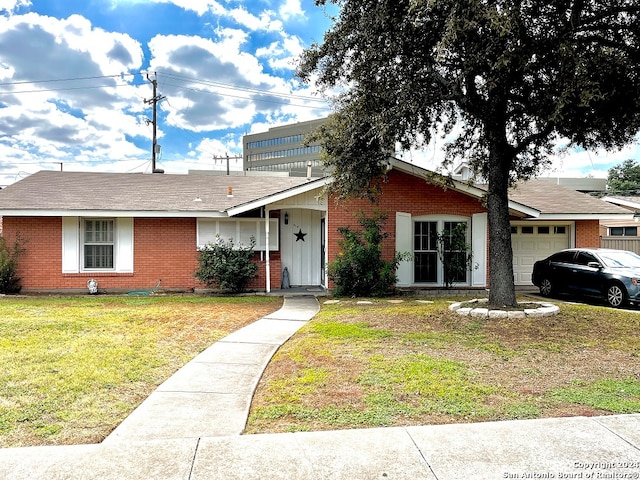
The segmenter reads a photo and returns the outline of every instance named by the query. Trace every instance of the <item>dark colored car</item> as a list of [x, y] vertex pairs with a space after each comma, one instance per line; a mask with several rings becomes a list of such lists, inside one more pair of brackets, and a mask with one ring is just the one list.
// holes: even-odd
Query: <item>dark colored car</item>
[[623, 250], [579, 248], [559, 251], [545, 259], [535, 262], [533, 269], [532, 282], [540, 289], [540, 293], [545, 296], [551, 296], [557, 293], [567, 293], [582, 296], [598, 297], [605, 299], [610, 306], [621, 307], [629, 303], [640, 303], [640, 256], [632, 252]]

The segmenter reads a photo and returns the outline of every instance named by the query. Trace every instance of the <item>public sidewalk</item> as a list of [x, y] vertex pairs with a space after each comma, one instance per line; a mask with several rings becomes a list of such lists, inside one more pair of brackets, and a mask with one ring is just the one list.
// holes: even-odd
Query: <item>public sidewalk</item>
[[242, 435], [254, 389], [267, 363], [280, 346], [318, 312], [320, 306], [314, 297], [286, 297], [282, 309], [226, 337], [206, 350], [164, 383], [100, 444], [71, 446], [0, 449], [0, 478], [9, 480], [56, 479], [100, 480], [319, 479], [429, 479], [434, 480], [528, 478], [640, 478], [640, 414], [589, 418], [581, 417], [484, 423], [260, 435]]
[[156, 440], [147, 442], [111, 442], [102, 444], [61, 447], [39, 447], [0, 450], [0, 478], [8, 480], [152, 480], [297, 480], [320, 479], [351, 480], [367, 479], [438, 480], [495, 480], [507, 478], [568, 478], [595, 479], [640, 478], [640, 414], [606, 417], [580, 417], [486, 423], [339, 431]]

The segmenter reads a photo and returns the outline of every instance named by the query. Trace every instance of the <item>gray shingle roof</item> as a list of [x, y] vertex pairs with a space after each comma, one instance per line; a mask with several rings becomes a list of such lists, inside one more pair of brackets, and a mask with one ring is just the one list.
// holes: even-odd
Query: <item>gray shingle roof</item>
[[[309, 183], [318, 183], [319, 188], [321, 180], [296, 177], [243, 176], [146, 174], [98, 173], [41, 171], [11, 185], [0, 191], [0, 214], [5, 210], [79, 211], [192, 212], [220, 212], [275, 195]], [[588, 195], [541, 180], [531, 180], [523, 183], [510, 191], [510, 200], [538, 210], [543, 214], [594, 215], [629, 214], [628, 210]], [[233, 197], [228, 197], [229, 186], [233, 192]], [[194, 201], [198, 197], [202, 201]]]
[[629, 214], [628, 210], [589, 195], [558, 185], [541, 180], [533, 179], [519, 184], [509, 192], [509, 199], [539, 210], [544, 214], [565, 214], [569, 215], [578, 214]]
[[[231, 208], [294, 188], [310, 182], [307, 178], [292, 177], [240, 176], [98, 173], [41, 171], [0, 190], [0, 210], [86, 210], [170, 212], [221, 212]], [[228, 187], [232, 188], [233, 197], [228, 197]]]

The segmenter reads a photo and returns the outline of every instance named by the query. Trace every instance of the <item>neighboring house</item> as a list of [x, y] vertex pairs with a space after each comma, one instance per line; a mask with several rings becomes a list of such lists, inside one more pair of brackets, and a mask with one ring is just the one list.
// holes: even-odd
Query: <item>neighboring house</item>
[[640, 196], [635, 196], [611, 195], [603, 198], [603, 200], [626, 209], [632, 214], [631, 218], [603, 220], [601, 223], [601, 241], [602, 245], [610, 248], [629, 250], [634, 252], [640, 254], [640, 230], [638, 221], [640, 221]]
[[640, 196], [633, 196], [611, 195], [602, 198], [603, 200], [613, 204], [624, 208], [628, 210], [633, 214], [632, 218], [626, 219], [619, 219], [602, 222], [603, 230], [601, 232], [603, 236], [628, 237], [638, 237], [638, 222], [640, 219]]
[[[153, 286], [161, 278], [164, 290], [188, 290], [204, 288], [193, 275], [197, 267], [198, 248], [219, 236], [243, 243], [255, 236], [259, 274], [250, 287], [267, 291], [280, 288], [283, 268], [287, 268], [292, 286], [331, 287], [325, 274], [327, 263], [339, 255], [339, 226], [358, 227], [355, 212], [379, 210], [388, 213], [384, 254], [388, 259], [397, 251], [414, 253], [413, 259], [399, 265], [397, 286], [405, 288], [442, 288], [443, 282], [442, 264], [436, 250], [435, 234], [463, 222], [467, 225], [468, 244], [472, 246], [474, 268], [457, 280], [456, 287], [485, 288], [491, 285], [488, 277], [487, 212], [483, 202], [484, 189], [454, 180], [445, 187], [427, 182], [427, 170], [393, 159], [377, 206], [363, 200], [339, 202], [322, 194], [328, 178], [89, 173], [41, 171], [0, 191], [0, 209], [6, 238], [13, 239], [19, 234], [27, 251], [19, 260], [19, 273], [24, 291], [84, 290], [89, 279], [97, 279], [101, 290], [117, 292]], [[599, 246], [599, 220], [633, 216], [627, 210], [573, 190], [532, 180], [520, 185], [510, 195], [515, 283], [529, 286], [533, 262], [561, 248], [576, 246]]]

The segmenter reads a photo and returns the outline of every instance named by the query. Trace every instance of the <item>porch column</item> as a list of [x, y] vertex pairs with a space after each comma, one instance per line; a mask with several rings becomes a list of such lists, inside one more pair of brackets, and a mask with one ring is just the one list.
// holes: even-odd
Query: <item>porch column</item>
[[265, 224], [265, 242], [266, 244], [265, 261], [266, 283], [265, 288], [267, 293], [270, 293], [271, 289], [270, 274], [270, 210], [265, 206], [265, 215], [266, 219]]

